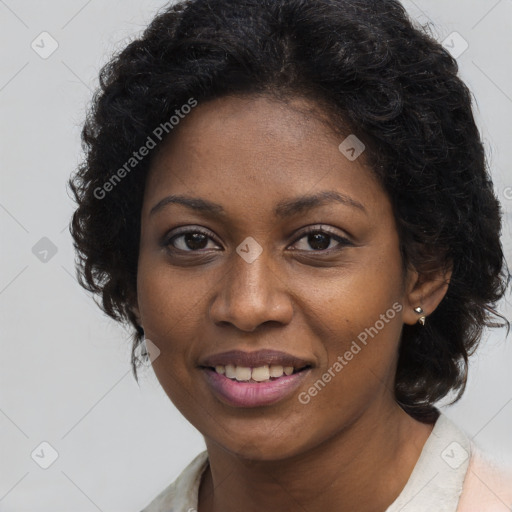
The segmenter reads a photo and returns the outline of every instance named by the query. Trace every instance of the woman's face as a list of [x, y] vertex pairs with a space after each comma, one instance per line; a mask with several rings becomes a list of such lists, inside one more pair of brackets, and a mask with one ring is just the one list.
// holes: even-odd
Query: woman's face
[[[177, 408], [209, 440], [232, 452], [248, 458], [279, 459], [308, 451], [347, 427], [369, 409], [385, 411], [393, 405], [393, 385], [401, 327], [410, 308], [406, 295], [408, 277], [403, 275], [397, 231], [389, 198], [363, 163], [364, 155], [338, 149], [342, 140], [314, 115], [301, 114], [296, 108], [315, 107], [304, 99], [295, 99], [288, 105], [266, 98], [226, 97], [198, 105], [175, 129], [152, 163], [144, 195], [138, 275], [138, 313], [146, 336], [161, 352], [152, 364], [160, 383]], [[190, 206], [166, 198], [171, 196], [187, 197]], [[293, 366], [293, 375], [286, 375], [284, 367]]]

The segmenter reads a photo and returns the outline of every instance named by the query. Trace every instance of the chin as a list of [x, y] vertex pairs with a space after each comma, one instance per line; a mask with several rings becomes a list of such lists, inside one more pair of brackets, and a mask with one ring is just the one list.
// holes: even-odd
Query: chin
[[247, 436], [239, 439], [230, 438], [226, 440], [216, 440], [215, 443], [233, 455], [243, 460], [255, 462], [265, 462], [285, 460], [298, 454], [302, 451], [300, 446], [295, 442], [294, 446], [289, 441], [295, 437], [291, 433], [280, 439], [267, 434], [263, 437], [257, 436], [253, 436], [249, 440]]

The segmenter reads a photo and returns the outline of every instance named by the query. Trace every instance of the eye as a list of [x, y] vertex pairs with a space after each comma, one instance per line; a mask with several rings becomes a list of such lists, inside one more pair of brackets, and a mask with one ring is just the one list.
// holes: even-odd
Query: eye
[[[340, 250], [344, 247], [354, 245], [351, 241], [345, 237], [335, 234], [324, 228], [316, 226], [311, 226], [303, 231], [302, 236], [295, 241], [294, 246], [303, 240], [302, 246], [294, 249], [309, 252], [329, 253], [333, 250]], [[208, 233], [197, 228], [182, 231], [169, 236], [164, 240], [163, 245], [173, 250], [185, 252], [201, 252], [219, 247]], [[337, 246], [331, 246], [333, 241], [337, 242]], [[214, 247], [207, 245], [211, 242], [214, 242]], [[312, 251], [308, 250], [308, 246], [314, 250]]]
[[210, 249], [213, 247], [208, 247], [208, 242], [213, 240], [209, 235], [209, 234], [198, 229], [190, 230], [182, 231], [164, 240], [164, 246], [171, 246], [171, 249], [176, 249], [185, 252], [199, 252]]
[[[294, 244], [295, 245], [302, 240], [304, 240], [302, 249], [300, 246], [297, 250], [304, 250], [308, 252], [331, 252], [331, 250], [340, 250], [346, 246], [353, 246], [353, 243], [347, 238], [330, 232], [330, 231], [323, 228], [313, 226], [306, 229], [302, 236], [295, 241]], [[336, 241], [339, 245], [331, 247], [332, 241]], [[309, 251], [307, 247], [312, 247], [313, 251]]]

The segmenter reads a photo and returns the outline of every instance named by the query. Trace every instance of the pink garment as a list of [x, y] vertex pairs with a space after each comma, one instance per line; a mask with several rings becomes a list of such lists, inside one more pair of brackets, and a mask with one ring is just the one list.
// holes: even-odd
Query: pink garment
[[457, 512], [508, 512], [512, 511], [512, 470], [505, 470], [501, 468], [494, 462], [484, 457], [475, 447], [467, 471]]

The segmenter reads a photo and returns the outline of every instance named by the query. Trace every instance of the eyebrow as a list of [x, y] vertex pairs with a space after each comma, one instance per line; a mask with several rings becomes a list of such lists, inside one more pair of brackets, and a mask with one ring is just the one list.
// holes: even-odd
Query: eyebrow
[[[323, 191], [315, 194], [300, 196], [296, 198], [279, 202], [274, 209], [274, 216], [281, 218], [287, 218], [324, 205], [331, 202], [336, 202], [359, 209], [365, 213], [367, 213], [366, 209], [360, 202], [340, 193], [333, 191]], [[181, 195], [171, 195], [164, 198], [151, 208], [149, 215], [155, 214], [169, 204], [179, 204], [198, 212], [208, 214], [219, 217], [226, 217], [226, 211], [221, 205], [202, 198], [193, 197]]]

